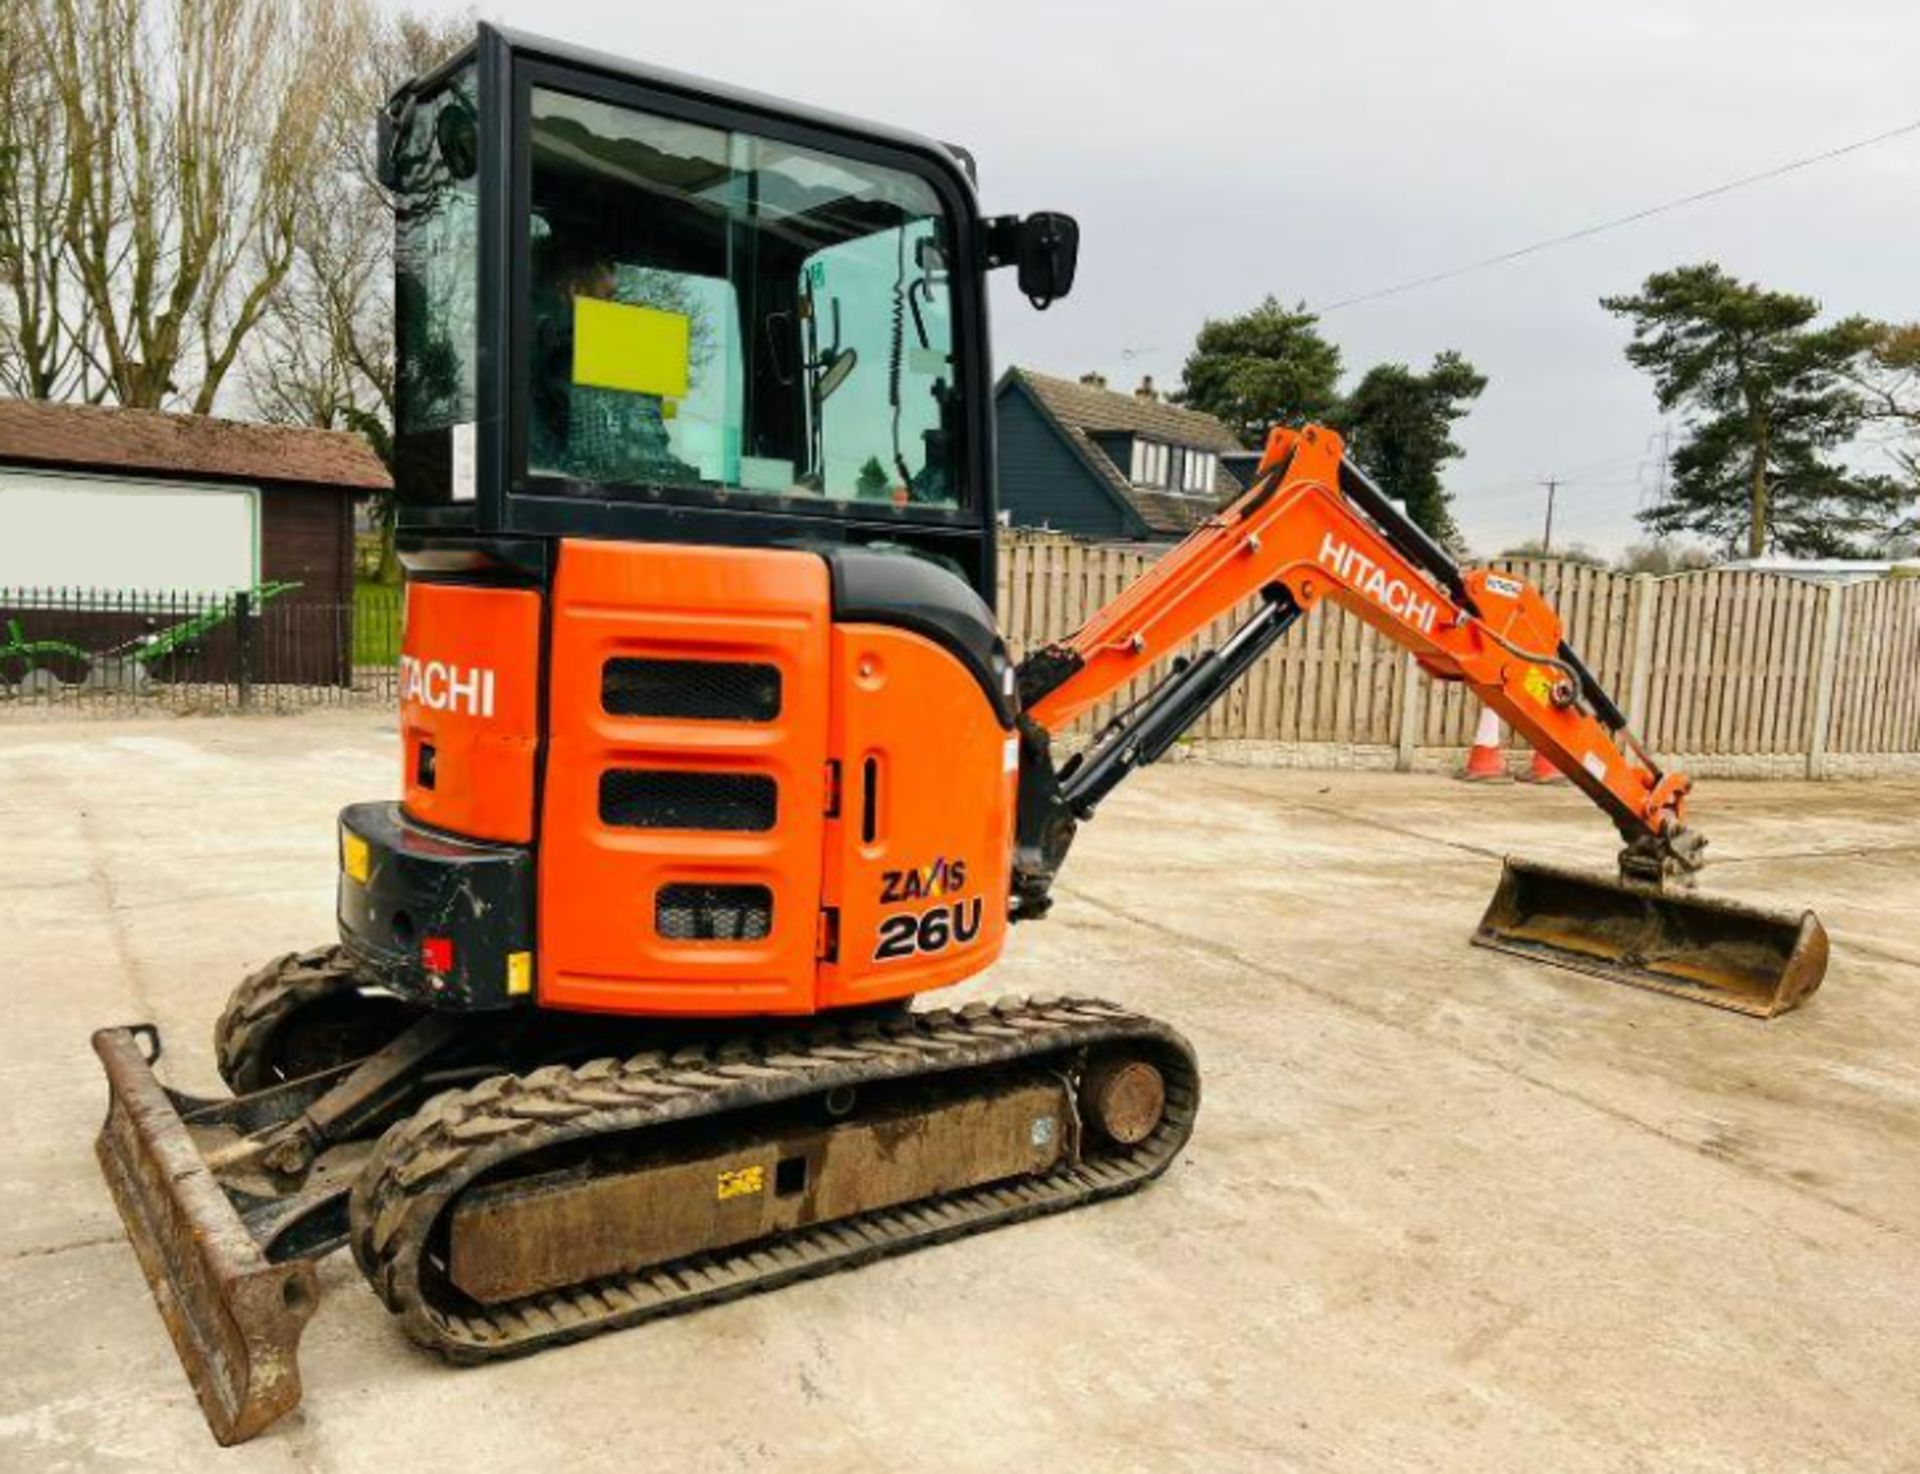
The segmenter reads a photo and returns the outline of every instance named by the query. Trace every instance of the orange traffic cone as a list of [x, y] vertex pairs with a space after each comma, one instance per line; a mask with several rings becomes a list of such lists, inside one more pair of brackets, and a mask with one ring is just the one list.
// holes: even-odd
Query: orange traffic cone
[[1457, 776], [1464, 781], [1480, 782], [1506, 779], [1508, 775], [1504, 751], [1501, 746], [1501, 723], [1496, 713], [1489, 709], [1483, 708], [1473, 744], [1465, 766]]
[[1528, 771], [1520, 776], [1520, 781], [1538, 784], [1555, 784], [1568, 782], [1567, 777], [1544, 755], [1536, 750], [1532, 754]]

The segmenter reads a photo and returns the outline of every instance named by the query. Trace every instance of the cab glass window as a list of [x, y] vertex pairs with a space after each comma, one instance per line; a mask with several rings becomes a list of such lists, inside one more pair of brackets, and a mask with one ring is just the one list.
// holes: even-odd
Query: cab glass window
[[676, 489], [755, 496], [788, 505], [865, 502], [896, 509], [957, 507], [959, 423], [949, 279], [949, 221], [931, 184], [903, 170], [538, 88], [531, 98], [528, 274], [521, 341], [527, 354], [523, 470], [536, 491], [610, 497], [670, 497]]
[[397, 497], [410, 504], [431, 504], [472, 497], [472, 436], [476, 413], [478, 191], [474, 69], [469, 64], [434, 93], [415, 102], [395, 125], [392, 162], [396, 226], [395, 323], [395, 477]]

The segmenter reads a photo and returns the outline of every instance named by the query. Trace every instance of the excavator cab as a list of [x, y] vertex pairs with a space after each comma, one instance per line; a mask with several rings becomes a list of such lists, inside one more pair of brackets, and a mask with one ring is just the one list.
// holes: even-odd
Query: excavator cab
[[382, 154], [398, 211], [396, 481], [402, 532], [421, 572], [465, 549], [498, 562], [524, 556], [534, 539], [569, 538], [766, 547], [807, 541], [905, 548], [949, 567], [983, 597], [991, 591], [993, 511], [985, 271], [1014, 265], [1027, 295], [1048, 302], [1071, 288], [1078, 229], [1064, 215], [983, 218], [965, 152], [916, 137], [482, 27], [475, 47], [397, 96], [382, 126]]

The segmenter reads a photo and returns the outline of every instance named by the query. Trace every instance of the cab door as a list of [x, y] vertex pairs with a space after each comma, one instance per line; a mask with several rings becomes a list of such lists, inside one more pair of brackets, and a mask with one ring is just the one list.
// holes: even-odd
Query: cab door
[[814, 1007], [827, 768], [830, 602], [828, 573], [818, 555], [785, 550], [567, 541], [562, 546], [551, 611], [548, 749], [539, 849], [538, 994], [546, 1006], [631, 1014], [805, 1013]]

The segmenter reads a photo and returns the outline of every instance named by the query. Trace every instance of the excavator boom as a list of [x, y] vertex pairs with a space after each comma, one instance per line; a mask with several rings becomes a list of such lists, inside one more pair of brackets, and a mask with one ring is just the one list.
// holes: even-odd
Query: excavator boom
[[1635, 738], [1625, 716], [1566, 641], [1557, 615], [1531, 583], [1501, 572], [1461, 568], [1346, 458], [1340, 436], [1322, 427], [1273, 430], [1251, 489], [1199, 528], [1069, 639], [1034, 653], [1020, 669], [1028, 762], [1037, 762], [1057, 735], [1103, 700], [1179, 652], [1214, 621], [1251, 599], [1256, 609], [1218, 649], [1176, 663], [1150, 695], [1109, 724], [1080, 755], [1023, 791], [1016, 904], [1043, 911], [1046, 885], [1078, 823], [1132, 770], [1156, 759], [1270, 646], [1321, 600], [1332, 600], [1406, 648], [1434, 679], [1462, 682], [1611, 817], [1624, 842], [1618, 881], [1510, 861], [1475, 942], [1762, 1016], [1783, 1011], [1817, 988], [1825, 963], [1825, 936], [1813, 914], [1779, 915], [1685, 893], [1706, 841], [1686, 825], [1687, 776], [1663, 770]]

